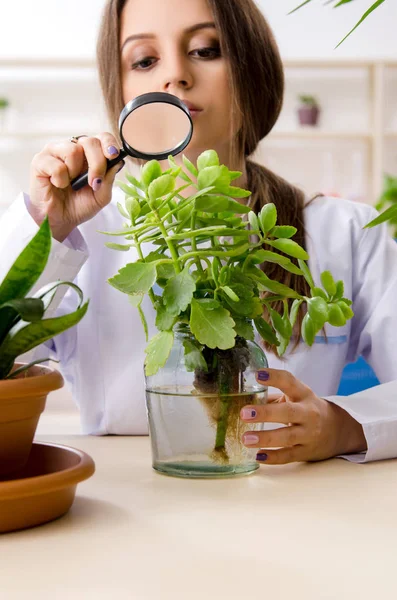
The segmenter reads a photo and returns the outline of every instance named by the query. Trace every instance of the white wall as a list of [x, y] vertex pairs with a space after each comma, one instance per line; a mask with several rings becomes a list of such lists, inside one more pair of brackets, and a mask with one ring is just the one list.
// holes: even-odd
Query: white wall
[[[300, 0], [257, 0], [273, 27], [283, 55], [287, 58], [308, 57], [332, 57], [397, 58], [397, 38], [395, 31], [397, 20], [397, 1], [388, 0], [376, 10], [338, 50], [333, 49], [337, 43], [357, 21], [366, 8], [370, 6], [373, 0], [357, 0], [337, 9], [324, 6], [323, 0], [316, 0], [293, 15], [287, 16], [288, 11], [300, 3]], [[12, 2], [8, 0], [0, 0], [0, 58], [23, 57], [77, 57], [90, 58], [94, 56], [96, 32], [104, 0], [20, 0]]]

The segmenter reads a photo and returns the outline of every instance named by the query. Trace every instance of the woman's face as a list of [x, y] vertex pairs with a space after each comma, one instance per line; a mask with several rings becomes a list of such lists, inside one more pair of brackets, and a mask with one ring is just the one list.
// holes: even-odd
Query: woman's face
[[164, 92], [171, 93], [187, 103], [193, 117], [194, 134], [187, 153], [193, 157], [202, 151], [211, 148], [223, 153], [230, 140], [231, 98], [226, 59], [221, 56], [218, 33], [213, 22], [213, 16], [205, 0], [128, 0], [123, 10], [121, 21], [121, 48], [122, 82], [124, 103], [143, 93], [154, 92]]

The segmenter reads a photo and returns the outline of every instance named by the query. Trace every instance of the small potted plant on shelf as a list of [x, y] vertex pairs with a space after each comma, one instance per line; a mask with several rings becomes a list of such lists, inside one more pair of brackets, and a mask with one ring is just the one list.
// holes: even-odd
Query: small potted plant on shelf
[[0, 131], [4, 130], [7, 111], [8, 107], [9, 107], [9, 103], [8, 99], [4, 97], [0, 97]]
[[[51, 247], [51, 234], [48, 220], [45, 219], [36, 234], [17, 258], [0, 285], [0, 478], [23, 468], [27, 462], [40, 415], [44, 408], [48, 393], [63, 386], [63, 379], [58, 371], [38, 364], [50, 359], [44, 358], [25, 365], [14, 362], [18, 357], [78, 323], [84, 315], [89, 303], [83, 304], [82, 291], [74, 283], [59, 281], [48, 284], [29, 298], [28, 294], [45, 268]], [[65, 285], [72, 287], [80, 297], [80, 304], [74, 312], [58, 317], [44, 318], [58, 288]]]
[[318, 123], [320, 112], [320, 108], [317, 100], [314, 96], [306, 95], [300, 95], [299, 98], [300, 105], [298, 108], [298, 116], [300, 125], [305, 126], [316, 126]]
[[[306, 262], [309, 255], [292, 238], [296, 232], [295, 227], [277, 225], [277, 212], [274, 204], [266, 204], [257, 216], [241, 200], [249, 196], [251, 192], [231, 185], [241, 174], [221, 165], [215, 151], [209, 150], [200, 155], [196, 166], [183, 156], [184, 169], [178, 167], [173, 158], [169, 158], [170, 168], [163, 171], [158, 161], [150, 161], [142, 168], [140, 180], [126, 173], [129, 184], [118, 183], [126, 194], [125, 206], [119, 205], [119, 210], [126, 221], [122, 230], [103, 233], [125, 237], [126, 244], [107, 243], [115, 251], [135, 249], [138, 258], [121, 269], [108, 283], [127, 295], [132, 305], [138, 309], [147, 335], [148, 327], [142, 307], [143, 296], [148, 295], [155, 311], [158, 332], [147, 344], [145, 366], [147, 404], [154, 468], [166, 474], [196, 477], [216, 477], [254, 471], [258, 467], [253, 450], [244, 447], [240, 441], [243, 432], [260, 426], [243, 424], [238, 415], [245, 404], [266, 402], [266, 388], [256, 382], [255, 371], [268, 365], [265, 354], [255, 340], [255, 331], [282, 356], [292, 340], [298, 312], [302, 304], [307, 307], [302, 326], [303, 341], [312, 346], [316, 334], [326, 322], [339, 327], [352, 317], [351, 302], [343, 297], [343, 283], [334, 281], [329, 271], [321, 275], [323, 289], [315, 285]], [[290, 272], [306, 278], [311, 290], [311, 297], [303, 297], [293, 289], [267, 277], [265, 264], [277, 263]], [[180, 188], [176, 183], [178, 177], [185, 183]], [[194, 193], [182, 195], [187, 187]], [[262, 318], [265, 307], [268, 319]]]

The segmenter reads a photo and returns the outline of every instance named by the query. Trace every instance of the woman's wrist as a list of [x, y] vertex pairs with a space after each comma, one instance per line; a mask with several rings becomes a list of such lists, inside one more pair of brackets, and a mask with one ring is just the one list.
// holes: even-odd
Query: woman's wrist
[[362, 425], [352, 417], [349, 413], [339, 406], [331, 402], [328, 402], [329, 408], [332, 413], [335, 424], [337, 437], [336, 442], [336, 450], [335, 455], [348, 454], [354, 454], [366, 451], [368, 450], [367, 443]]
[[[52, 237], [56, 240], [62, 243], [71, 233], [76, 227], [72, 225], [65, 225], [59, 226], [53, 225], [50, 220], [50, 225]], [[37, 209], [32, 203], [29, 196], [25, 194], [24, 197], [25, 201], [25, 205], [31, 217], [39, 227], [42, 223], [46, 215], [37, 210]]]

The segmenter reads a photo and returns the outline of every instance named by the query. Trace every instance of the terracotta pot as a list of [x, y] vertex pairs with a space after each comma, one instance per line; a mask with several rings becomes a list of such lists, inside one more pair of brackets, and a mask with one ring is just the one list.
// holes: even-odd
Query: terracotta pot
[[[14, 379], [0, 380], [0, 476], [9, 474], [23, 468], [27, 463], [33, 440], [40, 416], [44, 409], [48, 393], [62, 387], [64, 382], [61, 374], [56, 370], [40, 365], [35, 365]], [[21, 364], [15, 364], [14, 370], [21, 366]]]
[[309, 125], [314, 126], [318, 124], [319, 117], [320, 113], [320, 109], [314, 106], [310, 107], [305, 106], [298, 109], [299, 121], [301, 125]]

